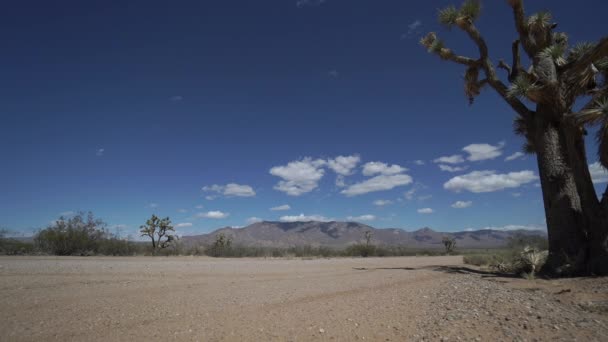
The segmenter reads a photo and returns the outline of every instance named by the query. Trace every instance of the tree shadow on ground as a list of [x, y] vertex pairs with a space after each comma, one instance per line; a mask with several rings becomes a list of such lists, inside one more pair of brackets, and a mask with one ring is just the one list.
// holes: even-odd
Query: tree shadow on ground
[[479, 275], [483, 278], [495, 278], [499, 277], [502, 278], [521, 278], [520, 276], [513, 274], [497, 272], [486, 271], [467, 267], [461, 266], [434, 266], [429, 268], [435, 271], [453, 274], [472, 274]]
[[416, 268], [406, 267], [376, 267], [372, 268], [358, 267], [353, 267], [354, 270], [417, 270]]

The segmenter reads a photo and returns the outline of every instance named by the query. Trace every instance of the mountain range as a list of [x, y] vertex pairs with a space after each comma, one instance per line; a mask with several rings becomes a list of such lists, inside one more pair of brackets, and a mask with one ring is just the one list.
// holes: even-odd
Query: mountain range
[[184, 236], [180, 239], [186, 246], [203, 245], [211, 245], [215, 240], [217, 235], [222, 233], [226, 236], [231, 237], [234, 245], [265, 247], [278, 247], [282, 248], [307, 245], [339, 248], [358, 243], [364, 242], [364, 235], [367, 230], [372, 232], [372, 243], [377, 245], [400, 246], [415, 248], [443, 248], [442, 238], [446, 236], [454, 238], [456, 242], [456, 246], [462, 248], [498, 248], [506, 245], [509, 238], [518, 234], [540, 236], [546, 236], [546, 231], [528, 230], [515, 230], [507, 231], [486, 229], [485, 230], [454, 232], [439, 232], [427, 227], [412, 232], [396, 228], [387, 228], [381, 229], [355, 222], [319, 222], [315, 221], [305, 222], [279, 222], [263, 221], [241, 228], [224, 227], [207, 234], [191, 236]]

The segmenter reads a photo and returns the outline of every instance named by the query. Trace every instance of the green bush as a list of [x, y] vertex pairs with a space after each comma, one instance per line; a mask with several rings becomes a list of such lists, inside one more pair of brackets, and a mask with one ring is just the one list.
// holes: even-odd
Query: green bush
[[130, 255], [142, 253], [142, 248], [136, 243], [119, 239], [108, 231], [106, 223], [99, 219], [95, 219], [92, 213], [87, 214], [80, 213], [70, 218], [61, 217], [56, 221], [45, 229], [38, 232], [34, 238], [34, 244], [39, 251], [46, 253], [57, 255], [77, 255], [82, 256], [102, 254], [103, 255]]
[[[362, 244], [355, 244], [347, 247], [345, 251], [345, 255], [348, 256], [358, 256], [363, 257], [376, 256], [376, 246], [372, 245]], [[385, 251], [383, 251], [383, 254], [385, 254]]]
[[463, 256], [463, 260], [465, 264], [468, 264], [478, 266], [487, 266], [491, 264], [494, 260], [494, 256], [493, 255], [485, 254], [473, 254], [471, 255], [467, 255]]
[[25, 242], [10, 238], [6, 238], [4, 232], [0, 232], [0, 255], [21, 255], [32, 254], [34, 251], [34, 247], [33, 243]]
[[[464, 263], [477, 266], [487, 266], [496, 271], [503, 273], [520, 274], [529, 279], [534, 279], [536, 272], [541, 269], [549, 252], [536, 247], [524, 246], [500, 251], [489, 251], [484, 253], [465, 255], [463, 258]], [[542, 240], [535, 240], [539, 242], [542, 244]]]

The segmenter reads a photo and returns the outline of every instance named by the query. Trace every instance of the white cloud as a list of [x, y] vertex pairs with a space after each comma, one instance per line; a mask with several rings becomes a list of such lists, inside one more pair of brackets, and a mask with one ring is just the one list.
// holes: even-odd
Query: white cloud
[[421, 214], [431, 214], [435, 211], [433, 209], [429, 208], [420, 208], [422, 209], [418, 209], [417, 212]]
[[404, 197], [408, 200], [412, 200], [415, 194], [418, 190], [417, 187], [413, 187], [413, 188], [404, 193]]
[[[498, 230], [503, 231], [524, 230], [547, 230], [546, 225], [537, 225], [533, 224], [529, 225], [515, 225], [511, 224], [513, 225], [497, 226], [488, 226], [478, 229], [479, 230]], [[474, 229], [472, 228], [468, 228], [464, 230], [467, 231], [473, 231]]]
[[203, 213], [199, 213], [195, 216], [198, 218], [221, 219], [226, 218], [229, 216], [229, 213], [225, 213], [220, 211], [208, 211], [210, 212]]
[[[413, 200], [416, 194], [423, 190], [427, 188], [425, 185], [419, 182], [416, 182], [412, 187], [412, 188], [404, 193], [404, 195], [405, 199], [409, 200]], [[425, 195], [427, 196], [419, 196], [418, 200], [419, 199], [427, 199], [431, 197], [430, 195]]]
[[456, 172], [460, 172], [464, 171], [468, 169], [468, 166], [462, 166], [462, 167], [440, 164], [438, 165], [441, 171], [452, 172], [452, 173]]
[[202, 209], [205, 207], [202, 205], [198, 205], [194, 207], [197, 209]]
[[301, 215], [291, 216], [284, 216], [280, 217], [280, 221], [287, 222], [305, 222], [314, 221], [327, 222], [332, 220], [330, 219], [320, 215], [309, 215], [299, 214]]
[[606, 183], [608, 182], [608, 170], [602, 167], [600, 163], [599, 162], [595, 162], [595, 163], [589, 165], [589, 170], [591, 174], [592, 179], [595, 184]]
[[206, 198], [205, 199], [210, 201], [215, 199], [216, 198], [218, 197], [213, 195], [208, 195], [204, 197]]
[[393, 202], [390, 200], [375, 200], [373, 203], [374, 205], [379, 206], [384, 206], [391, 205]]
[[354, 216], [348, 216], [347, 219], [349, 221], [372, 221], [376, 219], [375, 215], [367, 214], [366, 215]]
[[415, 160], [414, 163], [415, 164], [420, 166], [425, 165], [425, 161], [421, 160]]
[[74, 211], [67, 211], [60, 213], [60, 216], [64, 217], [68, 217], [73, 216], [76, 214]]
[[189, 212], [185, 209], [178, 209], [177, 211], [180, 213], [186, 213]]
[[261, 222], [263, 221], [263, 219], [256, 217], [251, 217], [246, 220], [247, 222], [247, 223], [251, 224]]
[[505, 159], [505, 161], [512, 161], [521, 158], [525, 156], [525, 154], [521, 152], [516, 152], [511, 155], [507, 156]]
[[430, 195], [421, 195], [423, 196], [419, 196], [418, 199], [420, 201], [424, 201], [432, 198], [434, 196]]
[[388, 164], [381, 162], [369, 162], [363, 165], [363, 175], [367, 176], [371, 176], [376, 174], [387, 175], [392, 175], [399, 174], [408, 170], [405, 168], [395, 164], [389, 166]]
[[350, 156], [339, 156], [333, 159], [329, 159], [327, 162], [327, 166], [339, 175], [347, 176], [352, 174], [352, 170], [357, 166], [360, 161], [360, 157], [357, 155]]
[[515, 192], [511, 194], [513, 197], [517, 198], [522, 196], [522, 193], [520, 192]]
[[99, 148], [101, 149], [97, 149], [96, 152], [96, 156], [100, 157], [104, 155], [105, 151], [105, 149], [103, 148]]
[[444, 184], [445, 189], [457, 192], [464, 190], [476, 193], [492, 192], [509, 188], [516, 188], [524, 184], [532, 182], [539, 178], [533, 173], [535, 172], [527, 170], [518, 172], [512, 172], [505, 174], [497, 174], [496, 171], [474, 171], [464, 175], [454, 177]]
[[284, 179], [277, 183], [274, 188], [291, 196], [298, 196], [312, 191], [318, 187], [318, 183], [323, 176], [325, 171], [322, 167], [327, 163], [323, 160], [320, 159], [314, 160], [308, 157], [298, 161], [293, 161], [284, 166], [277, 166], [270, 169], [270, 174]]
[[245, 197], [251, 197], [256, 195], [256, 194], [252, 187], [248, 185], [241, 185], [233, 183], [228, 183], [230, 184], [227, 184], [224, 190], [224, 195], [228, 196]]
[[272, 211], [286, 211], [291, 209], [290, 205], [286, 204], [278, 206], [269, 209]]
[[325, 3], [327, 1], [325, 0], [298, 0], [296, 1], [296, 5], [299, 9], [300, 8], [307, 6], [313, 6], [311, 7], [319, 6]]
[[408, 29], [406, 33], [401, 34], [401, 39], [408, 39], [413, 36], [413, 35], [421, 33], [420, 29], [422, 25], [422, 24], [421, 20], [416, 19], [408, 25]]
[[443, 156], [438, 158], [433, 161], [435, 163], [453, 164], [457, 164], [464, 163], [464, 159], [462, 155], [458, 154], [457, 155], [447, 156]]
[[421, 21], [417, 19], [408, 25], [409, 32], [417, 29], [422, 25], [422, 22]]
[[350, 197], [377, 191], [389, 190], [399, 186], [403, 186], [412, 183], [412, 179], [409, 175], [403, 174], [396, 174], [394, 175], [379, 175], [361, 182], [352, 185], [341, 191], [342, 194]]
[[183, 223], [179, 223], [175, 225], [175, 228], [179, 228], [192, 227], [193, 225], [193, 224], [189, 222], [185, 222]]
[[466, 160], [473, 161], [480, 161], [484, 160], [493, 159], [501, 155], [502, 155], [502, 149], [506, 143], [502, 142], [495, 146], [488, 144], [471, 144], [461, 149], [469, 154]]
[[461, 209], [471, 207], [472, 205], [472, 201], [458, 201], [454, 203], [450, 206], [453, 208]]
[[241, 185], [234, 183], [230, 183], [225, 185], [219, 185], [215, 184], [210, 186], [206, 186], [201, 189], [205, 192], [215, 192], [223, 195], [227, 197], [252, 197], [256, 195], [256, 194], [252, 187], [248, 185]]

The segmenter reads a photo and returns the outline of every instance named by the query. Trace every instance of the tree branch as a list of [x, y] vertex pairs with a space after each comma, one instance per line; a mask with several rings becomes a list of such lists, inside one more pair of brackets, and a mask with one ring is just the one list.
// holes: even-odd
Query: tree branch
[[507, 71], [507, 75], [510, 79], [512, 70], [511, 68], [505, 61], [501, 59], [498, 64], [497, 67], [498, 68], [503, 69]]
[[527, 106], [518, 99], [516, 97], [512, 97], [508, 96], [508, 88], [503, 82], [498, 79], [490, 80], [490, 84], [494, 90], [498, 92], [501, 96], [518, 114], [524, 118], [529, 118], [535, 113], [530, 110]]
[[478, 47], [480, 55], [480, 60], [484, 61], [483, 60], [488, 58], [488, 48], [486, 43], [480, 33], [470, 20], [462, 23], [459, 27], [464, 30], [475, 43]]
[[520, 40], [525, 50], [530, 57], [533, 57], [535, 54], [534, 47], [530, 40], [528, 28], [526, 24], [525, 11], [524, 12], [523, 0], [508, 0], [509, 5], [512, 7], [514, 16], [515, 27], [519, 34]]
[[608, 56], [608, 37], [603, 37], [596, 45], [593, 49], [586, 53], [576, 60], [568, 63], [563, 67], [564, 72], [570, 75], [576, 75], [582, 72], [587, 68], [593, 63], [602, 58]]
[[461, 26], [461, 27], [477, 45], [480, 53], [480, 58], [481, 66], [485, 72], [490, 86], [497, 91], [510, 106], [521, 116], [525, 118], [528, 118], [534, 113], [529, 109], [517, 98], [508, 96], [508, 87], [498, 78], [492, 62], [491, 61], [488, 55], [488, 48], [486, 42], [472, 22], [468, 22], [467, 24]]
[[449, 60], [456, 63], [464, 65], [469, 67], [478, 65], [478, 61], [474, 59], [467, 57], [458, 55], [454, 53], [451, 49], [443, 47], [441, 41], [437, 37], [436, 32], [429, 32], [425, 37], [421, 39], [420, 43], [428, 49], [430, 53], [435, 53], [441, 58], [445, 60]]

